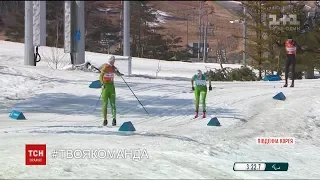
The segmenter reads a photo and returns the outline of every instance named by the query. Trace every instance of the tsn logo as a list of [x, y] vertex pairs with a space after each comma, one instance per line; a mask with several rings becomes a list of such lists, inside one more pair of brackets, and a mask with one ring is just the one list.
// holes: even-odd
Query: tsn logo
[[46, 165], [46, 144], [26, 144], [25, 149], [25, 165]]

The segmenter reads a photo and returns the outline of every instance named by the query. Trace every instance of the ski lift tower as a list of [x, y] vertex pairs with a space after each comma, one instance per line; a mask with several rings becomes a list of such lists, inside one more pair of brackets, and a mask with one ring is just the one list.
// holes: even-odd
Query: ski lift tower
[[[72, 58], [75, 65], [79, 64], [83, 64], [85, 61], [85, 37], [84, 14], [84, 1], [64, 1], [64, 53], [70, 53]], [[36, 66], [36, 60], [34, 52], [35, 48], [41, 46], [46, 46], [46, 1], [25, 1], [25, 49], [24, 64], [27, 65]]]

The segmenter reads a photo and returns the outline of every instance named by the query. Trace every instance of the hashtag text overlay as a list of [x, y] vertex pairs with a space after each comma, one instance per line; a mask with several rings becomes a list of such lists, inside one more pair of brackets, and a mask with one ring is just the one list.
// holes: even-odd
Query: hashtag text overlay
[[52, 151], [51, 156], [54, 159], [60, 158], [63, 159], [130, 159], [134, 160], [149, 159], [149, 155], [145, 149], [57, 149]]

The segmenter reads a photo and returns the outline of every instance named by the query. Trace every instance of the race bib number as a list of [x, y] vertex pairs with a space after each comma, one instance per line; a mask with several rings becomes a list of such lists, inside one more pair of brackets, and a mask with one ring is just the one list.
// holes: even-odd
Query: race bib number
[[114, 76], [114, 74], [112, 73], [105, 73], [104, 76], [104, 78], [113, 78]]
[[113, 77], [114, 77], [113, 73], [105, 73], [103, 77], [103, 79], [106, 83], [107, 82], [113, 81]]
[[196, 80], [195, 83], [197, 86], [206, 86], [206, 80]]

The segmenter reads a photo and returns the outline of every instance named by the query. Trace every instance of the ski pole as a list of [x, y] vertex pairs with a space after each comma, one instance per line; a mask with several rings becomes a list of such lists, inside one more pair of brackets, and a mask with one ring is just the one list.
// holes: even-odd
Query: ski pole
[[134, 93], [130, 87], [122, 76], [120, 76], [128, 87], [131, 91], [132, 93], [136, 98], [147, 114], [150, 116], [150, 115], [140, 101]]
[[90, 66], [95, 69], [100, 73], [101, 72], [100, 69], [99, 69], [91, 64], [92, 63], [88, 62], [88, 66]]
[[94, 113], [99, 102], [101, 98], [102, 94], [102, 91], [99, 98], [100, 99], [98, 99], [93, 111], [93, 113]]

